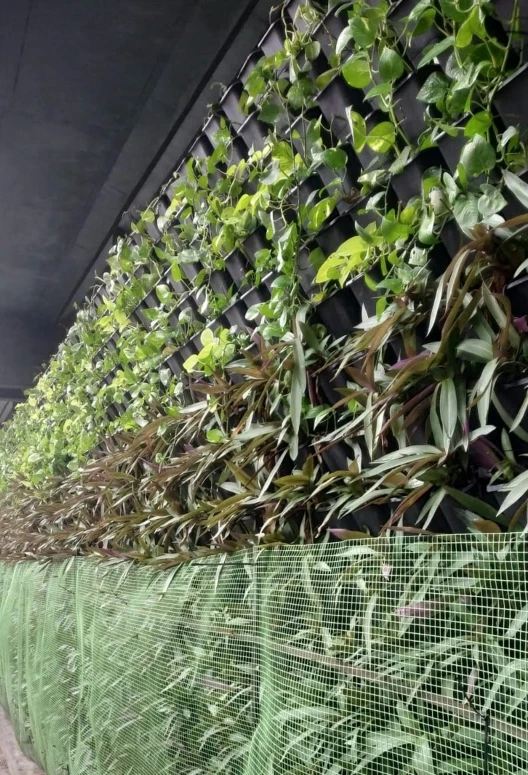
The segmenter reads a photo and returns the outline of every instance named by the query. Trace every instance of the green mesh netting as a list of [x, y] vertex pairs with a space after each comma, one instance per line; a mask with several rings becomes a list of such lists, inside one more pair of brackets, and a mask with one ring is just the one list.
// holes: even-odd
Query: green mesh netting
[[397, 538], [251, 551], [199, 561], [162, 573], [128, 563], [100, 564], [87, 558], [44, 567], [31, 563], [0, 566], [0, 698], [12, 718], [21, 743], [51, 775], [213, 775], [335, 775], [357, 773], [368, 775], [433, 775], [461, 773], [525, 775], [528, 771], [527, 549], [523, 537], [447, 537], [424, 539]]

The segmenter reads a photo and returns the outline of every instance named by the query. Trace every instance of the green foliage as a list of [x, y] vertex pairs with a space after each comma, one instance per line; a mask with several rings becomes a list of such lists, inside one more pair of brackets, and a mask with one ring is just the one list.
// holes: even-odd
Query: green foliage
[[[526, 320], [514, 320], [505, 287], [527, 269], [525, 216], [507, 221], [501, 216], [511, 198], [528, 207], [528, 188], [519, 175], [528, 158], [518, 127], [496, 127], [492, 99], [513, 67], [510, 41], [496, 40], [486, 20], [492, 9], [486, 3], [418, 2], [402, 25], [393, 23], [388, 4], [358, 1], [335, 8], [343, 28], [337, 39], [329, 36], [329, 71], [321, 73], [318, 63], [327, 22], [319, 6], [299, 5], [296, 25], [285, 25], [283, 48], [259, 60], [245, 83], [239, 109], [261, 122], [262, 142], [241, 158], [230, 123], [219, 117], [211, 157], [188, 159], [112, 250], [99, 292], [80, 312], [70, 334], [10, 424], [0, 430], [0, 484], [8, 492], [2, 529], [6, 553], [19, 554], [22, 536], [36, 531], [34, 552], [88, 550], [101, 540], [141, 555], [236, 542], [242, 534], [283, 540], [316, 539], [331, 524], [367, 507], [398, 503], [384, 530], [428, 530], [437, 513], [453, 503], [458, 521], [474, 531], [524, 527], [523, 443], [528, 442], [524, 403], [513, 411], [503, 404], [502, 385], [527, 376]], [[411, 142], [400, 117], [399, 87], [410, 70], [408, 55], [416, 37], [433, 28], [439, 35], [423, 52], [418, 67], [438, 65], [424, 80], [417, 99], [424, 110], [424, 132]], [[395, 205], [390, 183], [424, 152], [446, 138], [462, 143], [456, 172], [433, 167], [423, 171], [420, 190]], [[332, 302], [340, 288], [365, 284], [369, 294], [356, 329], [335, 342], [317, 321], [317, 305]], [[343, 79], [377, 108], [367, 117], [357, 102], [347, 107], [341, 124], [350, 128], [350, 144], [337, 140], [331, 124], [311, 110], [335, 79]], [[347, 209], [356, 232], [326, 255], [318, 243], [320, 234]], [[105, 437], [111, 454], [104, 458], [110, 480], [107, 503], [99, 503], [101, 470], [94, 450]], [[455, 229], [463, 245], [440, 269], [435, 263], [448, 229]], [[364, 167], [351, 190], [348, 157], [355, 152]], [[226, 271], [235, 257], [245, 262], [245, 275], [234, 282]], [[329, 470], [324, 458], [329, 449], [341, 450], [341, 469]], [[266, 243], [256, 251], [247, 246], [257, 229]], [[316, 275], [311, 289], [306, 286], [305, 258]], [[500, 491], [508, 505], [497, 505], [490, 493]], [[136, 514], [138, 522], [123, 523], [126, 513]], [[468, 481], [475, 490], [474, 500], [467, 501]], [[249, 301], [250, 289], [266, 290]]]

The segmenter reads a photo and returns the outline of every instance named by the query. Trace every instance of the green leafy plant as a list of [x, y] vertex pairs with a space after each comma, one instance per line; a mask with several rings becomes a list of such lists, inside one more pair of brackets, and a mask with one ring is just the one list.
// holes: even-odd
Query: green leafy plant
[[[238, 128], [217, 113], [213, 153], [207, 158], [189, 158], [113, 249], [98, 294], [80, 313], [72, 331], [33, 392], [1, 434], [6, 452], [0, 465], [10, 523], [27, 526], [18, 503], [34, 516], [44, 505], [51, 517], [36, 542], [43, 553], [52, 531], [58, 548], [92, 550], [101, 537], [97, 508], [69, 496], [82, 486], [91, 492], [95, 447], [107, 436], [111, 482], [107, 509], [119, 503], [107, 537], [139, 555], [157, 552], [158, 541], [171, 551], [239, 540], [239, 530], [258, 541], [276, 533], [290, 541], [321, 538], [329, 526], [366, 507], [398, 503], [384, 530], [429, 530], [442, 509], [450, 503], [469, 530], [518, 529], [524, 522], [504, 509], [490, 495], [522, 477], [525, 405], [510, 410], [500, 397], [503, 383], [524, 377], [526, 366], [525, 320], [513, 316], [505, 286], [526, 271], [524, 219], [505, 221], [502, 214], [513, 198], [521, 208], [528, 206], [527, 186], [520, 177], [527, 156], [519, 128], [495, 126], [492, 105], [497, 90], [516, 65], [516, 38], [496, 40], [486, 4], [419, 2], [402, 26], [394, 24], [386, 2], [373, 7], [362, 0], [335, 6], [343, 31], [333, 38], [327, 17], [318, 6], [300, 5], [293, 26], [283, 14], [284, 47], [260, 60], [244, 83], [240, 107], [248, 121], [259, 121], [261, 142], [242, 157], [234, 136]], [[429, 30], [438, 38], [422, 52], [417, 71], [434, 64], [418, 95], [426, 113], [426, 129], [418, 141], [410, 144], [398, 115], [400, 84], [412, 70], [408, 57], [415, 38]], [[394, 202], [390, 183], [443, 136], [463, 141], [455, 173], [436, 166], [423, 171], [421, 186], [406, 202]], [[333, 294], [365, 284], [371, 303], [348, 334], [335, 341], [317, 320], [319, 304], [333, 304]], [[332, 122], [314, 113], [320, 96], [337, 78], [362, 93], [382, 112], [368, 117], [358, 101], [342, 112], [351, 142], [337, 139]], [[325, 254], [319, 237], [349, 211], [356, 232]], [[447, 230], [455, 228], [463, 247], [440, 271], [435, 262]], [[247, 327], [213, 325], [220, 314], [229, 317], [233, 305], [247, 306]], [[121, 476], [129, 470], [136, 445], [146, 445], [131, 489], [121, 492]], [[72, 545], [61, 530], [94, 508], [87, 537], [72, 530]], [[126, 531], [124, 506], [135, 513], [140, 503], [145, 529]], [[182, 492], [184, 530], [174, 529], [173, 491]], [[229, 280], [228, 267], [235, 256], [246, 267], [236, 283]], [[147, 484], [167, 462], [169, 487]], [[350, 156], [366, 162], [351, 186]], [[303, 263], [307, 256], [316, 282], [308, 289]], [[199, 352], [189, 357], [186, 344], [201, 333]], [[339, 450], [340, 469], [328, 468], [327, 457]], [[211, 444], [225, 465], [211, 467]], [[246, 305], [245, 294], [256, 288], [265, 290]], [[323, 40], [329, 69], [320, 69]], [[55, 477], [73, 472], [58, 489]], [[17, 541], [6, 540], [6, 547], [16, 554]], [[173, 362], [184, 362], [182, 373], [174, 373]], [[169, 513], [168, 524], [150, 514]], [[63, 524], [64, 500], [72, 505]], [[262, 519], [246, 521], [255, 508]], [[222, 275], [223, 291], [214, 283]]]

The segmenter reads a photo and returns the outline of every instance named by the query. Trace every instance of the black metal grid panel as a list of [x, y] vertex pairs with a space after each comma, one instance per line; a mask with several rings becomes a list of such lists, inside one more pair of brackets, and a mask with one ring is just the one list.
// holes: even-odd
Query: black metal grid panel
[[[213, 151], [220, 117], [224, 118], [231, 131], [235, 158], [244, 158], [252, 147], [262, 147], [267, 135], [267, 126], [258, 120], [257, 110], [245, 116], [239, 104], [244, 82], [255, 65], [261, 58], [282, 48], [284, 33], [280, 23], [274, 22], [243, 65], [236, 80], [227, 88], [214, 116], [208, 119], [191, 147], [189, 156], [202, 159]], [[338, 73], [318, 94], [312, 117], [320, 117], [330, 141], [342, 143], [348, 158], [345, 181], [353, 189], [362, 168], [372, 160], [368, 150], [357, 156], [350, 143], [350, 129], [344, 117], [346, 108], [351, 107], [363, 115], [368, 126], [380, 119], [375, 105], [367, 102], [361, 90], [351, 88]], [[242, 245], [225, 258], [225, 269], [216, 278], [220, 284], [232, 284], [235, 290], [232, 302], [218, 319], [206, 323], [214, 329], [219, 325], [252, 327], [253, 323], [245, 319], [245, 310], [258, 300], [263, 300], [269, 295], [273, 274], [263, 277], [259, 286], [249, 289], [239, 286], [256, 250], [268, 245], [259, 227]], [[362, 306], [372, 314], [375, 302], [373, 294], [357, 276], [344, 289], [336, 291], [319, 305], [318, 316], [335, 338], [350, 333], [361, 320]], [[459, 158], [461, 139], [445, 136], [440, 138], [438, 146], [418, 153], [410, 162], [403, 173], [392, 178], [389, 193], [394, 202], [408, 199], [419, 191], [422, 172], [434, 165], [453, 171]], [[504, 83], [495, 96], [494, 105], [497, 121], [505, 127], [513, 121], [525, 126], [527, 117], [523, 111], [527, 101], [519, 102], [518, 95], [528, 87], [528, 62]], [[424, 127], [422, 112], [416, 101], [417, 92], [430, 69], [405, 76], [397, 86], [397, 116], [409, 138], [416, 139]], [[355, 233], [355, 223], [361, 221], [360, 201], [353, 204], [340, 203], [335, 216], [314, 239], [314, 244], [329, 252]], [[433, 270], [439, 274], [461, 244], [463, 237], [453, 220], [446, 227], [432, 257]], [[331, 10], [314, 36], [322, 44], [318, 68], [328, 69], [328, 29], [334, 37], [347, 25], [345, 20]], [[194, 336], [166, 359], [165, 364], [175, 376], [180, 374], [185, 358], [198, 351], [198, 336]], [[528, 300], [528, 282], [523, 278], [511, 284], [509, 291], [513, 309], [526, 311]], [[143, 311], [159, 304], [154, 288], [144, 295], [131, 314], [138, 325], [150, 327]], [[301, 281], [306, 295], [313, 294], [314, 273], [308, 262], [301, 257]], [[412, 0], [400, 0], [392, 5], [390, 16], [395, 25], [408, 13], [413, 4]], [[407, 53], [410, 63], [416, 63], [424, 46], [432, 42], [431, 31], [423, 39], [417, 39]], [[125, 395], [124, 400], [109, 407], [109, 416], [113, 419], [125, 411], [130, 396]], [[159, 203], [162, 213], [170, 201], [170, 181], [161, 191]], [[290, 25], [296, 24], [295, 10], [300, 3], [294, 0], [286, 8]], [[177, 291], [169, 269], [161, 272], [158, 283], [166, 283]], [[94, 361], [99, 362], [115, 345], [115, 335], [101, 350]], [[520, 206], [512, 197], [507, 208], [507, 216], [516, 215]], [[322, 178], [313, 182], [314, 188], [320, 188], [328, 171], [322, 168], [317, 173]], [[149, 224], [149, 236], [157, 242], [161, 235], [153, 224]], [[111, 381], [116, 369], [112, 369], [103, 377], [108, 385]], [[198, 308], [192, 293], [184, 303]], [[328, 468], [339, 467], [340, 462], [331, 460], [329, 455]], [[497, 12], [502, 14], [505, 1], [499, 0]], [[397, 342], [394, 347], [394, 359], [399, 358]], [[175, 172], [183, 171], [186, 158]], [[311, 186], [307, 180], [300, 188]], [[528, 170], [522, 176], [528, 180]]]

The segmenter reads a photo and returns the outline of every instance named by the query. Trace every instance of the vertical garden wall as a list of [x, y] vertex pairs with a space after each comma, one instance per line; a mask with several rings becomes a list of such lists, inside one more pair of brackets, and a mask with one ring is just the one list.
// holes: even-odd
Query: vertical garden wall
[[[287, 3], [209, 118], [187, 157], [150, 207], [131, 223], [131, 233], [116, 240], [103, 280], [40, 381], [1, 436], [3, 488], [23, 487], [8, 499], [7, 553], [20, 549], [13, 519], [28, 517], [52, 551], [65, 524], [97, 525], [89, 535], [73, 536], [69, 549], [100, 544], [109, 523], [112, 542], [148, 555], [268, 535], [269, 540], [312, 539], [342, 530], [376, 535], [380, 530], [489, 531], [524, 529], [528, 482], [524, 467], [528, 438], [526, 411], [526, 244], [525, 49], [526, 17], [519, 2], [492, 4], [469, 0], [389, 4], [360, 1], [333, 5]], [[74, 473], [49, 495], [50, 477]], [[101, 500], [99, 476], [110, 478]], [[29, 496], [20, 513], [8, 511]]]
[[0, 434], [2, 499], [0, 526], [0, 691], [22, 738], [50, 773], [187, 773], [369, 775], [526, 772], [526, 586], [524, 578], [528, 483], [527, 154], [526, 144], [527, 20], [522, 2], [466, 0], [323, 3], [281, 5], [265, 37], [211, 112], [202, 132], [157, 198], [117, 237], [104, 277], [46, 371]]

